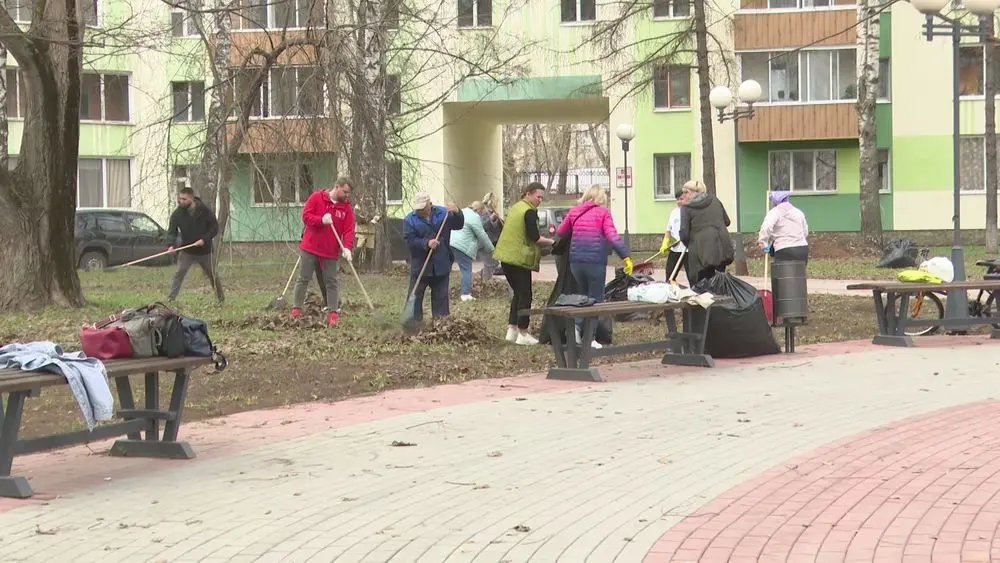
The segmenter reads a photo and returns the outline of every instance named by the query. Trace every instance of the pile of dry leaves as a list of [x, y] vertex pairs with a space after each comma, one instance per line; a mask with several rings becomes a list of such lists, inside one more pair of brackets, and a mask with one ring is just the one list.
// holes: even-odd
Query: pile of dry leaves
[[[478, 299], [509, 298], [511, 293], [510, 287], [505, 278], [496, 276], [486, 279], [482, 278], [477, 273], [473, 275], [472, 291], [472, 295]], [[453, 283], [451, 290], [453, 300], [458, 300], [460, 293], [460, 289], [459, 285]]]
[[403, 335], [401, 339], [405, 342], [427, 344], [452, 344], [466, 346], [496, 342], [497, 337], [489, 332], [485, 324], [480, 321], [470, 318], [450, 316], [441, 318], [434, 318], [430, 323], [426, 324], [417, 332]]
[[229, 328], [242, 329], [256, 329], [276, 331], [295, 329], [322, 329], [327, 327], [327, 320], [322, 297], [315, 294], [309, 294], [302, 308], [302, 314], [299, 318], [292, 317], [290, 309], [250, 314], [244, 320], [230, 321], [221, 321], [221, 324]]

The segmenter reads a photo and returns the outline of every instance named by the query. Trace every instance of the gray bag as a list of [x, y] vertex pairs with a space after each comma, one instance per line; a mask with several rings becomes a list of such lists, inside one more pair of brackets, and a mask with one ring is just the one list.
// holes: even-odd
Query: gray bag
[[144, 311], [139, 311], [135, 309], [128, 309], [122, 312], [119, 320], [112, 322], [109, 326], [123, 328], [128, 335], [133, 349], [133, 357], [138, 358], [156, 357], [159, 346], [159, 334], [155, 326], [155, 319]]

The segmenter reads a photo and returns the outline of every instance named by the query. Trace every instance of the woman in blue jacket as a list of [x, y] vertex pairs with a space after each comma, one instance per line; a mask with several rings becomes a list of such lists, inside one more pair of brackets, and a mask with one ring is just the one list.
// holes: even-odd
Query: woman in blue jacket
[[460, 299], [464, 301], [471, 301], [475, 299], [472, 295], [472, 267], [480, 249], [492, 256], [494, 245], [485, 231], [481, 215], [484, 207], [481, 201], [475, 201], [462, 210], [464, 225], [462, 229], [454, 233], [451, 238], [451, 247], [459, 267], [461, 284]]

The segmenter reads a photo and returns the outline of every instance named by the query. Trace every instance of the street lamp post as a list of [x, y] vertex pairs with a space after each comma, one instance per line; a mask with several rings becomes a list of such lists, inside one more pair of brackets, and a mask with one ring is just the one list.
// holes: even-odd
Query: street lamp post
[[[760, 100], [762, 93], [761, 85], [756, 80], [746, 80], [739, 85], [737, 92], [738, 100], [735, 104], [732, 93], [728, 87], [721, 85], [712, 89], [709, 96], [711, 105], [717, 109], [719, 122], [733, 121], [734, 127], [734, 151], [735, 203], [737, 254], [734, 266], [736, 275], [744, 275], [748, 274], [745, 251], [743, 245], [740, 222], [740, 146], [738, 130], [738, 123], [740, 119], [751, 119], [755, 116], [753, 104]], [[746, 105], [740, 107], [739, 101]], [[731, 104], [733, 109], [728, 109]]]
[[621, 141], [624, 160], [624, 194], [623, 198], [624, 202], [624, 219], [625, 223], [624, 230], [624, 239], [626, 246], [629, 246], [629, 222], [628, 199], [628, 193], [630, 177], [628, 165], [628, 154], [630, 143], [635, 137], [633, 126], [627, 123], [622, 123], [616, 129], [616, 135]]
[[[985, 18], [993, 17], [993, 13], [1000, 5], [1000, 0], [964, 0], [961, 6], [978, 17], [976, 24], [963, 23], [959, 17], [947, 16], [940, 13], [948, 4], [950, 0], [910, 0], [911, 4], [927, 18], [923, 26], [925, 38], [929, 41], [936, 37], [950, 37], [952, 41], [953, 147], [953, 243], [951, 257], [956, 281], [966, 281], [964, 251], [961, 238], [960, 115], [960, 82], [959, 78], [961, 38], [966, 37], [975, 38], [983, 42], [988, 38], [986, 33]], [[968, 298], [965, 290], [953, 290], [948, 292], [946, 304], [946, 319], [958, 319], [968, 316]], [[966, 327], [953, 327], [952, 332], [962, 332]]]

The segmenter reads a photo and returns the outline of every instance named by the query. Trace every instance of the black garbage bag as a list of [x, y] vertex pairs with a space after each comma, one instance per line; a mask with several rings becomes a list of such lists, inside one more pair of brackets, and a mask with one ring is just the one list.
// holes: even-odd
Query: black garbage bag
[[[625, 275], [623, 268], [616, 268], [616, 277], [605, 285], [604, 296], [604, 301], [627, 301], [627, 290], [631, 287], [655, 281], [653, 277], [647, 274], [643, 274]], [[622, 322], [628, 322], [640, 320], [645, 320], [650, 318], [650, 313], [625, 313], [614, 316], [614, 320]]]
[[[579, 293], [569, 267], [569, 257], [567, 253], [562, 255], [556, 255], [557, 278], [553, 289], [547, 301], [547, 305], [553, 305], [560, 296]], [[549, 328], [552, 323], [556, 323], [559, 334], [565, 335], [565, 323], [567, 319], [544, 315], [540, 329], [539, 340], [540, 344], [551, 344], [551, 338]], [[609, 346], [612, 342], [613, 325], [610, 317], [601, 317], [595, 333], [595, 339], [598, 343]], [[563, 336], [561, 341], [565, 342], [565, 337]]]
[[917, 267], [917, 260], [919, 249], [915, 242], [909, 239], [894, 239], [887, 245], [877, 267], [882, 268], [913, 268]]
[[718, 358], [740, 358], [774, 354], [780, 353], [780, 348], [774, 337], [765, 313], [763, 302], [757, 290], [750, 284], [725, 272], [718, 272], [713, 277], [700, 281], [694, 285], [693, 290], [699, 293], [709, 292], [717, 296], [729, 296], [732, 301], [712, 307], [705, 346], [705, 353]]

